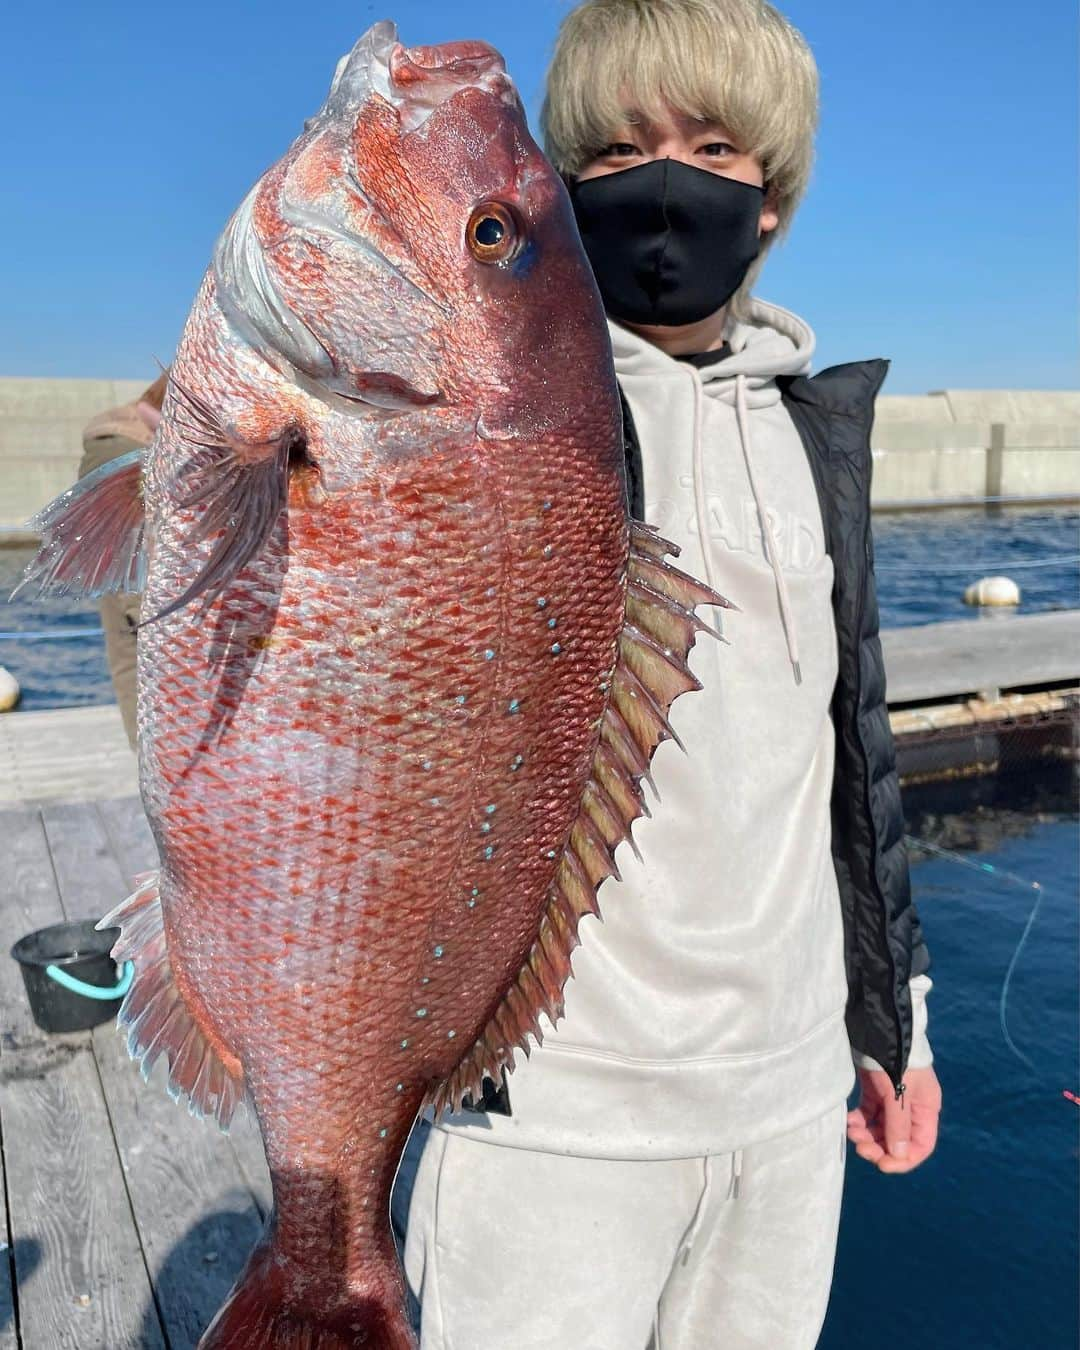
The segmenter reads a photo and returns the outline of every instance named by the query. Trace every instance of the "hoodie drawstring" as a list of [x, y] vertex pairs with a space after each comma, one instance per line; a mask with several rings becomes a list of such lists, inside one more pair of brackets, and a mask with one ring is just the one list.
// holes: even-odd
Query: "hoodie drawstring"
[[[761, 497], [752, 462], [752, 444], [745, 375], [739, 374], [735, 380], [735, 411], [741, 446], [750, 487], [761, 526], [766, 555], [772, 571], [777, 592], [781, 618], [789, 658], [797, 685], [802, 683], [795, 621], [791, 608], [790, 597], [770, 516]], [[693, 387], [693, 423], [692, 446], [693, 482], [696, 521], [708, 584], [715, 589], [716, 583], [711, 551], [703, 456], [703, 405], [704, 395], [701, 377], [695, 367], [685, 366]]]
[[687, 365], [686, 370], [690, 377], [693, 391], [692, 444], [693, 483], [696, 522], [708, 584], [715, 590], [715, 578], [711, 553], [707, 502], [704, 481], [703, 450], [703, 390], [701, 378], [695, 368]]
[[[713, 1160], [710, 1154], [703, 1157], [703, 1186], [693, 1218], [680, 1244], [679, 1254], [683, 1262], [689, 1257], [699, 1232], [705, 1220], [713, 1185]], [[735, 1149], [731, 1155], [731, 1172], [726, 1199], [739, 1199], [743, 1161], [743, 1149]]]
[[[703, 1186], [693, 1218], [680, 1244], [677, 1255], [684, 1263], [688, 1260], [699, 1232], [705, 1220], [713, 1184], [713, 1158], [706, 1154], [703, 1158]], [[737, 1149], [731, 1155], [731, 1174], [726, 1199], [738, 1199], [743, 1165], [743, 1149]], [[661, 1350], [660, 1311], [659, 1303], [654, 1314], [653, 1328], [648, 1350]]]
[[680, 1256], [684, 1262], [689, 1256], [699, 1231], [704, 1221], [712, 1186], [712, 1160], [710, 1155], [705, 1155], [703, 1161], [703, 1188], [691, 1223], [680, 1245]]
[[795, 622], [770, 515], [762, 500], [753, 469], [749, 415], [746, 390], [746, 377], [740, 374], [736, 377], [735, 394], [736, 417], [748, 478], [761, 525], [768, 558], [777, 590], [782, 623], [790, 662], [792, 666], [796, 684], [801, 684], [801, 676]]
[[733, 1199], [739, 1199], [743, 1159], [743, 1149], [736, 1149], [732, 1155], [731, 1181], [729, 1185], [728, 1198]]

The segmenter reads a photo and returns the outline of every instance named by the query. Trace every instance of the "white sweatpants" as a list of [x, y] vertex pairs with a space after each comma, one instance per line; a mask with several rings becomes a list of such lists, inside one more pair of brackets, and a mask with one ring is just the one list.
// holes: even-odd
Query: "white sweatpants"
[[813, 1350], [823, 1323], [832, 1277], [844, 1171], [846, 1103], [792, 1133], [732, 1154], [676, 1161], [606, 1161], [530, 1152], [432, 1130], [418, 1170], [409, 1212], [405, 1259], [407, 1277], [422, 1307], [422, 1350], [769, 1350]]

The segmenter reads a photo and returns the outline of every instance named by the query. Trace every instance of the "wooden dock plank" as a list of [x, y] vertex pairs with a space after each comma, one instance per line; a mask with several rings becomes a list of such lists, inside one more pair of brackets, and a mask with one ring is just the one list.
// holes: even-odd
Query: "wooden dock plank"
[[267, 1217], [272, 1207], [272, 1191], [263, 1142], [257, 1121], [250, 1107], [235, 1116], [228, 1138], [249, 1188], [262, 1215]]
[[128, 1057], [123, 1040], [110, 1025], [95, 1030], [94, 1043], [114, 1131], [159, 1310], [171, 1350], [191, 1350], [225, 1298], [262, 1229], [262, 1218], [229, 1141], [212, 1122], [195, 1120], [167, 1095], [163, 1073], [156, 1071], [145, 1084]]
[[1080, 609], [1031, 615], [999, 615], [970, 620], [883, 631], [881, 636], [885, 655], [889, 704], [968, 696], [990, 689], [1005, 690], [1029, 686], [1037, 687], [1080, 678]]
[[165, 1347], [92, 1053], [86, 1047], [72, 1046], [68, 1058], [52, 1057], [48, 1064], [10, 1069], [10, 1058], [5, 1058], [3, 1090], [3, 1127], [15, 1252], [20, 1326], [24, 1350], [117, 1350], [121, 1347], [161, 1350]]
[[2, 1125], [0, 1125], [0, 1245], [0, 1334], [0, 1350], [17, 1350], [18, 1344], [14, 1292], [14, 1239], [8, 1221], [6, 1194], [7, 1188], [4, 1174]]
[[158, 858], [156, 845], [140, 799], [136, 795], [122, 798], [99, 801], [96, 805], [113, 853], [120, 865], [129, 887], [138, 874], [158, 869]]
[[137, 763], [126, 739], [118, 707], [114, 704], [33, 712], [17, 712], [0, 717], [0, 804], [54, 800], [94, 800], [131, 795], [137, 791]]
[[[19, 1050], [42, 1040], [44, 1035], [33, 1025], [19, 968], [5, 953], [0, 954], [0, 1007], [3, 1011], [0, 1039], [0, 1240], [5, 1244], [0, 1263], [0, 1350], [16, 1350], [15, 1267], [16, 1252], [24, 1272], [40, 1261], [40, 1246], [35, 1236], [17, 1235], [6, 1202], [9, 1185], [5, 1176], [4, 1153], [12, 1147], [4, 1132], [4, 1076], [18, 1069]], [[4, 895], [3, 914], [11, 940], [63, 918], [39, 813], [26, 807], [0, 811], [0, 858], [4, 858]]]
[[[110, 1023], [93, 1031], [93, 1044], [113, 1130], [160, 1314], [172, 1350], [193, 1347], [225, 1296], [262, 1228], [262, 1213], [255, 1197], [260, 1185], [261, 1142], [247, 1140], [247, 1151], [258, 1150], [242, 1167], [236, 1148], [211, 1123], [195, 1121], [166, 1095], [163, 1072], [144, 1084], [114, 1027]], [[97, 915], [129, 891], [131, 877], [155, 863], [153, 840], [137, 799], [130, 798], [101, 804], [50, 804], [41, 809], [62, 901], [67, 912]]]
[[[0, 809], [0, 856], [3, 860], [3, 890], [2, 913], [11, 944], [23, 936], [64, 919], [45, 834], [39, 811], [31, 807]], [[0, 1007], [3, 1011], [0, 1041], [0, 1058], [21, 1046], [41, 1041], [44, 1034], [33, 1023], [19, 967], [4, 952], [0, 961]]]
[[41, 811], [62, 905], [69, 920], [98, 919], [122, 901], [129, 892], [124, 870], [114, 855], [102, 820], [91, 803], [55, 803], [43, 804]]
[[[164, 1347], [143, 1256], [127, 1196], [88, 1033], [50, 1037], [34, 1026], [17, 964], [4, 958], [0, 962], [0, 1006], [3, 1010], [0, 1043], [0, 1123], [9, 1211], [7, 1217], [17, 1292], [20, 1340], [23, 1350]], [[3, 911], [6, 929], [16, 937], [65, 919], [41, 812], [26, 807], [0, 811], [0, 855], [4, 860]], [[6, 1334], [0, 1313], [0, 1348]]]

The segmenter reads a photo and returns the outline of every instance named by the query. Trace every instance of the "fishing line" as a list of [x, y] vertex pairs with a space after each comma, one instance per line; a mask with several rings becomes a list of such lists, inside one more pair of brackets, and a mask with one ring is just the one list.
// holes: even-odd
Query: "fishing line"
[[1036, 1065], [1017, 1047], [1010, 1034], [1007, 1021], [1007, 1003], [1013, 975], [1038, 915], [1046, 890], [1039, 882], [1032, 881], [990, 863], [976, 861], [954, 852], [906, 834], [905, 843], [934, 856], [951, 861], [983, 874], [988, 874], [1035, 893], [1035, 898], [1025, 926], [1011, 958], [1003, 981], [999, 1002], [999, 1023], [1004, 1040], [1016, 1057], [1034, 1072], [1038, 1072]]
[[51, 640], [61, 640], [101, 635], [105, 632], [103, 628], [93, 628], [62, 630], [16, 631], [0, 632], [0, 640], [21, 640], [28, 641]]
[[974, 572], [993, 573], [1006, 573], [1016, 569], [1061, 566], [1080, 563], [1080, 554], [1067, 555], [1053, 555], [1042, 558], [1021, 558], [1013, 560], [1005, 559], [998, 562], [978, 562], [951, 564], [925, 564], [901, 562], [879, 562], [875, 564], [875, 571], [945, 572], [960, 573]]

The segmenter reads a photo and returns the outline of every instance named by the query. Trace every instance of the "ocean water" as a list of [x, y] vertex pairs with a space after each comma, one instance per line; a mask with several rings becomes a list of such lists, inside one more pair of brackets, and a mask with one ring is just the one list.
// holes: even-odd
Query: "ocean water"
[[[907, 793], [910, 831], [960, 858], [924, 857], [913, 848], [913, 888], [931, 947], [935, 985], [931, 998], [931, 1038], [946, 1097], [941, 1137], [935, 1157], [909, 1177], [887, 1177], [850, 1155], [835, 1284], [820, 1350], [841, 1350], [871, 1342], [933, 1350], [1076, 1350], [1080, 1340], [1077, 1314], [1080, 1110], [1062, 1092], [1080, 1093], [1078, 879], [1080, 844], [1074, 770], [1055, 775], [965, 788], [959, 798]], [[895, 626], [964, 618], [990, 622], [962, 604], [962, 588], [982, 575], [1005, 572], [1019, 581], [1025, 593], [1020, 613], [1077, 606], [1078, 514], [1074, 511], [953, 511], [888, 515], [874, 521], [882, 624]], [[100, 625], [94, 604], [22, 598], [0, 604], [0, 634], [18, 630], [26, 637], [0, 639], [0, 661], [20, 678], [26, 709], [106, 702], [112, 698], [100, 636], [38, 641], [31, 635], [74, 633]], [[1029, 883], [1043, 886], [1041, 905], [1012, 977], [1006, 1027], [1025, 1062], [1008, 1046], [998, 1018], [1002, 984], [1038, 894]], [[0, 596], [6, 596], [30, 556], [29, 550], [0, 550]]]
[[[962, 603], [963, 588], [984, 575], [1010, 574], [1023, 588], [1019, 614], [1080, 606], [1080, 512], [1064, 509], [1010, 510], [999, 513], [966, 509], [935, 512], [909, 512], [876, 516], [874, 526], [882, 627], [922, 624], [952, 619], [1007, 623], [1010, 613], [983, 613]], [[32, 555], [32, 550], [0, 548], [0, 634], [23, 633], [25, 637], [0, 636], [0, 664], [13, 672], [23, 688], [22, 709], [29, 710], [112, 701], [101, 636], [68, 636], [101, 626], [95, 604], [81, 601], [19, 597], [13, 603], [5, 600]], [[36, 636], [45, 632], [56, 635], [48, 641]]]
[[[844, 1350], [871, 1343], [949, 1350], [1075, 1350], [1080, 1341], [1078, 1321], [1080, 1246], [1078, 1242], [1080, 1110], [1062, 1092], [1080, 1093], [1078, 1026], [1078, 867], [1080, 828], [1066, 796], [1057, 810], [982, 810], [916, 822], [933, 838], [945, 835], [966, 860], [998, 869], [979, 872], [950, 859], [913, 857], [913, 889], [933, 958], [929, 1032], [945, 1100], [939, 1146], [930, 1160], [907, 1176], [884, 1176], [850, 1152], [836, 1274], [821, 1350]], [[1007, 1007], [1007, 1028], [1025, 1063], [1008, 1046], [999, 1023], [1001, 988], [1038, 893], [1003, 876], [1005, 872], [1045, 887], [1037, 916], [1015, 966]]]
[[100, 617], [95, 602], [48, 597], [42, 598], [24, 593], [12, 600], [8, 598], [34, 553], [30, 548], [0, 548], [0, 663], [17, 678], [23, 691], [19, 709], [30, 711], [84, 704], [95, 705], [115, 701], [105, 660], [104, 639], [100, 636], [78, 636], [88, 630], [100, 629]]
[[984, 611], [963, 604], [964, 588], [987, 575], [1007, 575], [1019, 584], [1022, 597], [1019, 614], [1080, 606], [1080, 511], [1061, 508], [1007, 509], [997, 513], [967, 508], [938, 511], [886, 513], [874, 517], [875, 554], [882, 627], [912, 626], [948, 620], [1007, 621], [1010, 612]]

